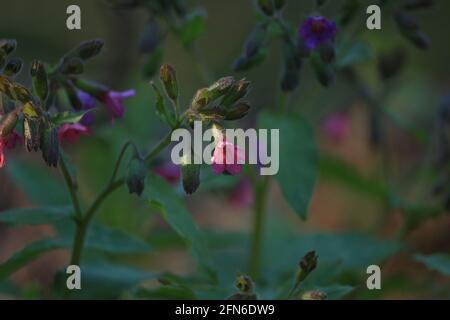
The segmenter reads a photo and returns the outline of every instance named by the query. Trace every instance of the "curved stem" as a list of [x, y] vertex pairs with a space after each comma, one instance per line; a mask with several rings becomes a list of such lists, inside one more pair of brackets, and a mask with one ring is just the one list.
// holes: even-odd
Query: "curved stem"
[[82, 216], [81, 209], [75, 185], [70, 174], [64, 159], [63, 156], [60, 156], [60, 168], [66, 184], [70, 194], [71, 199], [75, 212], [75, 216], [78, 220], [82, 219]]
[[263, 233], [264, 219], [266, 199], [267, 192], [270, 180], [268, 176], [265, 176], [261, 182], [256, 185], [255, 192], [254, 216], [253, 229], [251, 241], [250, 264], [249, 268], [250, 276], [255, 280], [259, 277], [260, 269], [261, 256], [263, 237]]

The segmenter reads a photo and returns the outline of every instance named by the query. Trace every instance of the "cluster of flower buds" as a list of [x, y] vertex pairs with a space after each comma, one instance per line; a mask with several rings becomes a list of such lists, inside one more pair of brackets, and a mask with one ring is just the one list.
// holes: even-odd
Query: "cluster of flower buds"
[[[236, 175], [242, 171], [242, 157], [245, 156], [241, 150], [231, 142], [226, 140], [220, 122], [224, 120], [229, 121], [241, 119], [249, 112], [250, 107], [248, 103], [240, 101], [248, 93], [250, 82], [244, 79], [236, 80], [232, 77], [225, 77], [218, 80], [208, 87], [197, 90], [187, 110], [180, 114], [178, 83], [175, 69], [167, 64], [160, 66], [160, 80], [166, 96], [170, 101], [174, 108], [168, 108], [165, 102], [164, 96], [158, 86], [154, 82], [150, 82], [156, 96], [156, 104], [155, 109], [158, 116], [173, 129], [183, 126], [185, 120], [192, 128], [195, 121], [201, 121], [204, 127], [213, 128], [215, 148], [212, 158], [213, 171], [217, 174], [227, 174]], [[183, 155], [181, 169], [182, 178], [184, 190], [189, 194], [195, 192], [200, 184], [200, 166], [193, 158], [200, 155], [191, 154]]]
[[[18, 59], [11, 59], [6, 63], [6, 57], [14, 50], [16, 43], [12, 40], [1, 40], [0, 55], [5, 66], [0, 77], [1, 111], [0, 129], [1, 135], [0, 149], [1, 155], [1, 166], [5, 165], [3, 151], [6, 147], [10, 148], [23, 139], [28, 151], [41, 151], [44, 161], [50, 166], [57, 166], [60, 155], [60, 145], [61, 141], [75, 142], [81, 134], [89, 134], [89, 126], [92, 122], [93, 118], [92, 110], [95, 106], [95, 99], [103, 103], [114, 118], [123, 116], [124, 111], [122, 100], [127, 97], [134, 95], [134, 91], [116, 92], [102, 85], [80, 79], [79, 75], [83, 72], [86, 61], [100, 53], [104, 43], [100, 40], [93, 40], [84, 42], [63, 56], [56, 65], [51, 66], [35, 59], [31, 64], [30, 73], [32, 80], [32, 86], [31, 90], [16, 82], [12, 78], [20, 69], [21, 64]], [[70, 103], [66, 106], [60, 96], [65, 96]]]
[[139, 49], [141, 53], [146, 55], [144, 69], [143, 67], [144, 76], [149, 78], [155, 75], [163, 59], [163, 48], [165, 37], [170, 33], [176, 36], [185, 48], [189, 49], [196, 38], [202, 34], [204, 29], [206, 14], [203, 10], [198, 9], [188, 10], [184, 0], [107, 0], [114, 9], [122, 10], [135, 9], [142, 9], [146, 11], [149, 17], [140, 38]]
[[239, 290], [239, 292], [234, 294], [227, 299], [229, 300], [256, 300], [257, 296], [254, 291], [254, 285], [252, 280], [249, 276], [245, 275], [239, 275], [236, 279], [235, 283], [235, 287]]
[[[315, 251], [310, 251], [302, 258], [299, 264], [299, 267], [297, 271], [294, 283], [294, 285], [289, 295], [289, 297], [297, 296], [298, 294], [298, 290], [300, 286], [312, 271], [316, 268], [318, 256], [317, 256]], [[309, 295], [304, 296], [304, 298], [310, 297], [309, 296]]]
[[[285, 1], [268, 0], [261, 0], [257, 2], [258, 7], [266, 17], [260, 22], [256, 26], [245, 42], [241, 55], [235, 61], [233, 67], [234, 71], [242, 71], [250, 69], [260, 63], [265, 59], [271, 35], [276, 34], [280, 36], [283, 42], [283, 56], [284, 68], [280, 84], [283, 91], [288, 92], [292, 91], [299, 85], [300, 79], [300, 74], [303, 64], [304, 58], [310, 58], [312, 64], [317, 75], [319, 81], [323, 86], [328, 86], [334, 81], [334, 75], [333, 64], [335, 57], [334, 41], [337, 30], [336, 23], [325, 18], [319, 15], [309, 16], [300, 26], [296, 35], [283, 20], [281, 15], [281, 11], [285, 4]], [[325, 2], [320, 0], [317, 4], [320, 7]], [[271, 30], [279, 30], [275, 33]]]

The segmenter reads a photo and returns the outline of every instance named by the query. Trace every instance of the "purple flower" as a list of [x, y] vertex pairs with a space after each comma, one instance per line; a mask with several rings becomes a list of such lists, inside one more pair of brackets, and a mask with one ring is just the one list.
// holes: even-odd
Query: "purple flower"
[[344, 113], [335, 113], [326, 118], [322, 124], [322, 128], [325, 135], [335, 142], [337, 143], [341, 143], [346, 140], [349, 134], [350, 126], [350, 120], [348, 114]]
[[[78, 89], [77, 94], [78, 98], [80, 101], [82, 105], [82, 109], [85, 110], [90, 110], [96, 107], [96, 103], [95, 99], [92, 96], [85, 92]], [[87, 112], [79, 122], [85, 126], [88, 126], [92, 124], [94, 117], [94, 116], [93, 112]]]
[[123, 103], [123, 99], [131, 97], [135, 95], [135, 90], [131, 89], [126, 91], [121, 92], [115, 91], [108, 91], [104, 94], [102, 96], [100, 100], [103, 102], [111, 115], [114, 122], [114, 119], [123, 117], [125, 110]]
[[224, 139], [218, 142], [215, 148], [212, 158], [212, 166], [214, 173], [219, 174], [226, 173], [231, 175], [235, 175], [239, 174], [242, 170], [243, 166], [242, 164], [245, 160], [245, 155], [242, 150], [232, 143]]
[[299, 29], [299, 33], [300, 37], [304, 40], [305, 45], [310, 49], [314, 49], [320, 45], [325, 43], [329, 41], [333, 41], [336, 35], [337, 30], [335, 22], [329, 20], [322, 16], [312, 16], [307, 18], [305, 22], [301, 25]]

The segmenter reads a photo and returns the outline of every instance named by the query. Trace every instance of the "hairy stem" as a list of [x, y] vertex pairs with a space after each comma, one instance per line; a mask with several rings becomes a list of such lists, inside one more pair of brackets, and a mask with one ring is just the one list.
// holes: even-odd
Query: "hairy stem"
[[77, 220], [81, 220], [82, 218], [82, 214], [80, 205], [76, 189], [76, 186], [70, 174], [64, 159], [62, 155], [60, 158], [60, 168], [66, 184], [69, 192], [74, 210], [75, 216]]

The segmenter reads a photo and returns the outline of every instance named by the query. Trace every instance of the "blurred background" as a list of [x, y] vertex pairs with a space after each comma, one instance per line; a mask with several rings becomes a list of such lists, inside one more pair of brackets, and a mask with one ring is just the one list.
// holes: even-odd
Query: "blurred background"
[[[435, 165], [439, 147], [437, 125], [444, 98], [450, 91], [450, 46], [448, 39], [450, 5], [449, 1], [437, 1], [436, 7], [414, 13], [421, 27], [433, 41], [429, 50], [419, 50], [401, 36], [391, 18], [382, 15], [382, 31], [368, 31], [365, 26], [366, 13], [362, 9], [346, 35], [369, 45], [369, 58], [355, 67], [367, 89], [379, 96], [386, 111], [379, 140], [374, 142], [370, 110], [359, 89], [339, 73], [333, 86], [324, 89], [317, 81], [309, 65], [305, 65], [299, 87], [287, 99], [288, 112], [301, 113], [313, 124], [321, 154], [320, 177], [313, 196], [308, 219], [302, 222], [285, 202], [276, 183], [272, 183], [268, 197], [264, 247], [264, 274], [278, 273], [280, 278], [260, 283], [262, 297], [272, 297], [275, 285], [294, 272], [299, 259], [306, 251], [316, 249], [319, 253], [319, 268], [309, 284], [331, 281], [337, 297], [367, 299], [450, 298], [450, 274], [439, 272], [419, 261], [416, 254], [450, 253], [448, 196], [434, 195], [433, 191], [439, 179], [448, 174], [448, 164], [441, 169]], [[55, 64], [60, 56], [85, 39], [104, 38], [105, 46], [101, 55], [89, 62], [84, 76], [118, 90], [137, 89], [136, 96], [126, 101], [126, 115], [112, 126], [109, 118], [101, 111], [90, 135], [64, 148], [78, 169], [81, 198], [89, 204], [108, 179], [115, 159], [125, 141], [132, 139], [147, 150], [162, 138], [167, 130], [153, 112], [155, 96], [142, 72], [147, 57], [139, 51], [140, 38], [149, 17], [145, 10], [113, 10], [103, 1], [3, 0], [0, 11], [0, 38], [16, 38], [19, 46], [15, 53], [26, 62], [18, 81], [29, 84], [29, 63], [35, 58]], [[282, 54], [279, 41], [273, 40], [266, 61], [248, 72], [236, 73], [232, 71], [232, 63], [240, 54], [244, 41], [261, 15], [250, 0], [187, 1], [187, 8], [202, 8], [207, 15], [205, 31], [187, 51], [170, 32], [164, 42], [163, 61], [176, 67], [183, 106], [188, 104], [196, 89], [208, 85], [207, 80], [229, 75], [250, 80], [252, 84], [247, 99], [252, 107], [250, 114], [242, 121], [242, 127], [253, 127], [260, 110], [277, 109]], [[252, 220], [252, 189], [244, 177], [216, 177], [205, 172], [203, 183], [196, 195], [187, 197], [187, 206], [201, 229], [205, 232], [231, 288], [237, 272], [245, 272], [246, 259], [240, 247], [245, 247]], [[148, 204], [121, 188], [102, 207], [97, 217], [98, 221], [142, 239], [152, 247], [151, 253], [110, 259], [124, 261], [149, 272], [170, 272], [186, 276], [196, 268], [180, 241]], [[39, 156], [16, 150], [7, 155], [8, 166], [0, 171], [0, 210], [37, 204], [65, 204], [67, 197], [57, 170], [47, 168]], [[56, 250], [43, 255], [11, 276], [0, 292], [0, 298], [52, 298], [54, 275], [68, 263], [69, 253], [65, 250]], [[37, 239], [54, 234], [52, 226], [33, 226], [9, 227], [0, 225], [0, 262], [6, 261], [18, 250]], [[393, 80], [380, 81], [377, 65], [383, 55], [400, 51], [405, 66]], [[282, 14], [291, 25], [296, 26], [313, 12], [313, 1], [288, 1]], [[382, 290], [369, 291], [365, 287], [366, 267], [373, 262], [382, 264]], [[81, 7], [82, 30], [69, 31], [66, 27], [66, 7], [75, 3]], [[339, 0], [330, 2], [320, 13], [331, 18], [335, 16]], [[156, 161], [155, 166], [166, 163], [170, 154], [166, 152]], [[175, 183], [174, 187], [181, 195], [181, 187]]]

